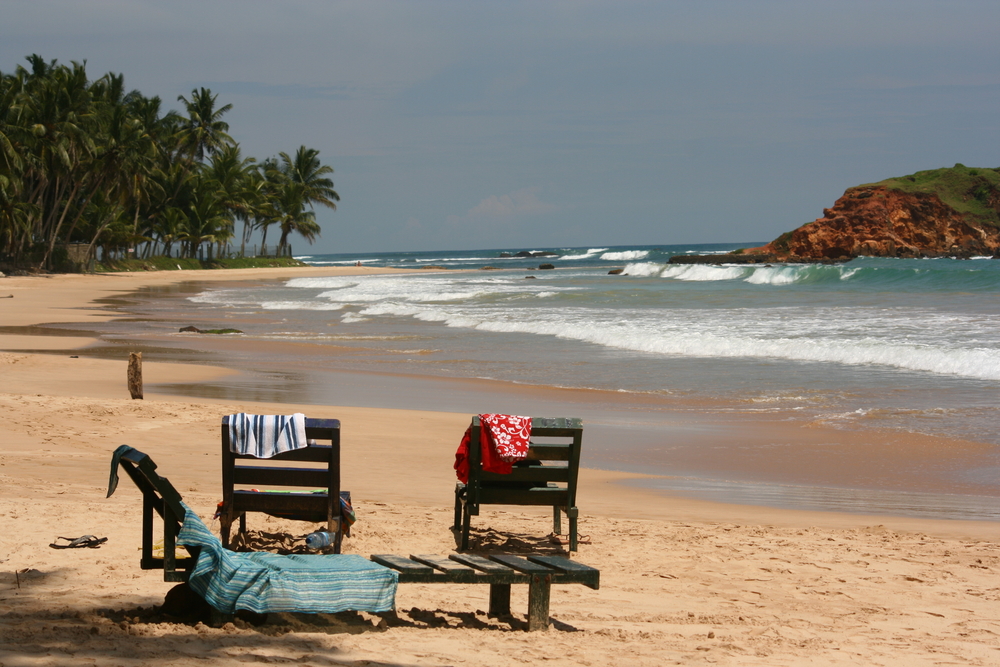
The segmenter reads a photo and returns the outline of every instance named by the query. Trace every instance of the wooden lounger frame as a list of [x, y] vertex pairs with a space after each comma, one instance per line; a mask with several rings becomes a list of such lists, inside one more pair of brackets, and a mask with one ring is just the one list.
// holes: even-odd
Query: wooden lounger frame
[[[548, 628], [551, 584], [578, 583], [598, 590], [600, 581], [599, 570], [559, 556], [530, 555], [524, 556], [491, 554], [487, 557], [465, 554], [452, 554], [447, 557], [432, 555], [412, 555], [408, 557], [380, 554], [369, 557], [374, 562], [399, 571], [399, 583], [490, 584], [489, 614], [502, 617], [510, 615], [510, 585], [529, 584], [528, 631]], [[176, 538], [186, 512], [180, 495], [167, 479], [156, 472], [157, 466], [147, 454], [122, 445], [115, 453], [108, 496], [112, 494], [117, 483], [117, 465], [122, 467], [143, 494], [141, 569], [163, 569], [166, 582], [185, 582], [196, 561], [198, 548], [182, 547], [192, 552], [190, 557], [176, 557]], [[153, 557], [154, 531], [154, 512], [163, 519], [163, 557]]]

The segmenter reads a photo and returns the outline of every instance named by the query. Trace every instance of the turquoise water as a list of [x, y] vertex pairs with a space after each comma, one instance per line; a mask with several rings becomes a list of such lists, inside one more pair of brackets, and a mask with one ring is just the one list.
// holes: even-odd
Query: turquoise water
[[[541, 258], [501, 257], [522, 248], [477, 251], [304, 256], [303, 261], [319, 266], [442, 266], [448, 270], [414, 274], [294, 279], [251, 286], [211, 287], [189, 299], [192, 318], [199, 310], [236, 321], [249, 337], [275, 342], [273, 363], [287, 369], [297, 364], [287, 344], [327, 345], [339, 350], [334, 371], [459, 379], [480, 378], [531, 385], [593, 389], [658, 400], [675, 416], [690, 412], [795, 420], [838, 428], [942, 435], [1000, 446], [1000, 261], [987, 258], [918, 260], [863, 258], [836, 265], [672, 265], [669, 256], [690, 253], [722, 253], [739, 245], [525, 249], [555, 253]], [[425, 409], [454, 410], [455, 395], [422, 391], [412, 405]], [[641, 466], [622, 457], [612, 466], [667, 473], [652, 454]], [[615, 462], [615, 453], [606, 447], [603, 462]], [[312, 391], [321, 393], [332, 384], [318, 382]], [[343, 404], [343, 396], [329, 396], [329, 404]], [[555, 270], [538, 270], [539, 263], [551, 263]]]

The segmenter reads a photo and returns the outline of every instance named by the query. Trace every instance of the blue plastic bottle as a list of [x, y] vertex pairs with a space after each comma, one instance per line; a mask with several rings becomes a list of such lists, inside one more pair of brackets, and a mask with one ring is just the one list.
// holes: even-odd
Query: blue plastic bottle
[[317, 531], [308, 535], [305, 539], [307, 547], [313, 550], [319, 550], [334, 543], [334, 536], [332, 533], [321, 531]]

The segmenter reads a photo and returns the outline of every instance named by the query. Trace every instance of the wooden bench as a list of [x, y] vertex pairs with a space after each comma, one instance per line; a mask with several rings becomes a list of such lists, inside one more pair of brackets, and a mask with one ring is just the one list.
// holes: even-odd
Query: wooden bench
[[550, 590], [552, 584], [578, 583], [598, 590], [600, 575], [599, 570], [562, 557], [534, 555], [522, 556], [493, 554], [487, 557], [463, 554], [452, 554], [447, 557], [431, 555], [412, 555], [408, 558], [392, 555], [372, 555], [370, 560], [399, 571], [399, 583], [439, 583], [490, 584], [489, 616], [501, 617], [510, 615], [510, 585], [525, 583], [529, 584], [527, 623], [527, 631], [547, 629], [549, 621]]
[[511, 474], [500, 474], [483, 471], [480, 444], [480, 416], [474, 416], [472, 420], [470, 443], [468, 455], [469, 475], [467, 484], [458, 483], [455, 492], [455, 512], [453, 529], [459, 533], [459, 550], [468, 550], [471, 516], [479, 514], [482, 504], [553, 506], [553, 533], [561, 534], [561, 512], [567, 515], [569, 522], [570, 551], [578, 550], [578, 509], [576, 505], [577, 485], [582, 439], [582, 420], [574, 418], [532, 418], [531, 440], [527, 460], [515, 465]]
[[[282, 453], [266, 460], [233, 453], [230, 448], [229, 416], [225, 416], [221, 425], [223, 502], [220, 511], [222, 546], [229, 547], [232, 522], [239, 518], [239, 533], [246, 533], [246, 512], [262, 512], [283, 518], [327, 524], [327, 530], [335, 536], [332, 551], [340, 554], [342, 538], [345, 533], [341, 516], [341, 495], [350, 502], [350, 493], [341, 491], [340, 444], [340, 421], [335, 419], [306, 419], [305, 430], [310, 446]], [[280, 487], [323, 489], [323, 492], [289, 492], [273, 493], [252, 490], [247, 487], [258, 487], [270, 490]]]
[[[529, 584], [528, 631], [547, 628], [551, 584], [576, 583], [598, 590], [600, 574], [597, 569], [557, 556], [533, 556], [491, 555], [487, 558], [464, 554], [453, 554], [447, 557], [428, 555], [415, 555], [408, 558], [391, 555], [371, 555], [370, 560], [398, 571], [400, 583], [425, 583], [490, 584], [489, 614], [496, 616], [510, 615], [510, 585], [525, 583]], [[198, 548], [181, 547], [193, 553], [187, 557], [178, 557], [176, 540], [186, 512], [180, 495], [167, 478], [156, 472], [157, 466], [145, 453], [123, 445], [113, 454], [108, 497], [113, 494], [118, 483], [117, 470], [121, 467], [142, 492], [143, 502], [140, 568], [146, 570], [162, 568], [166, 582], [186, 582], [198, 556]], [[162, 518], [163, 557], [154, 557], [155, 515]]]

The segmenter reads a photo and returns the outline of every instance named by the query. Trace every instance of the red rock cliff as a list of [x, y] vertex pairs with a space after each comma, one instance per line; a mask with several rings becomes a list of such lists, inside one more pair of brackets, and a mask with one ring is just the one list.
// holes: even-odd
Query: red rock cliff
[[908, 193], [876, 185], [848, 189], [832, 208], [824, 209], [824, 216], [777, 239], [757, 251], [769, 252], [786, 259], [833, 259], [866, 256], [900, 257], [996, 255], [1000, 252], [1000, 229], [962, 214], [947, 205], [935, 194]]

